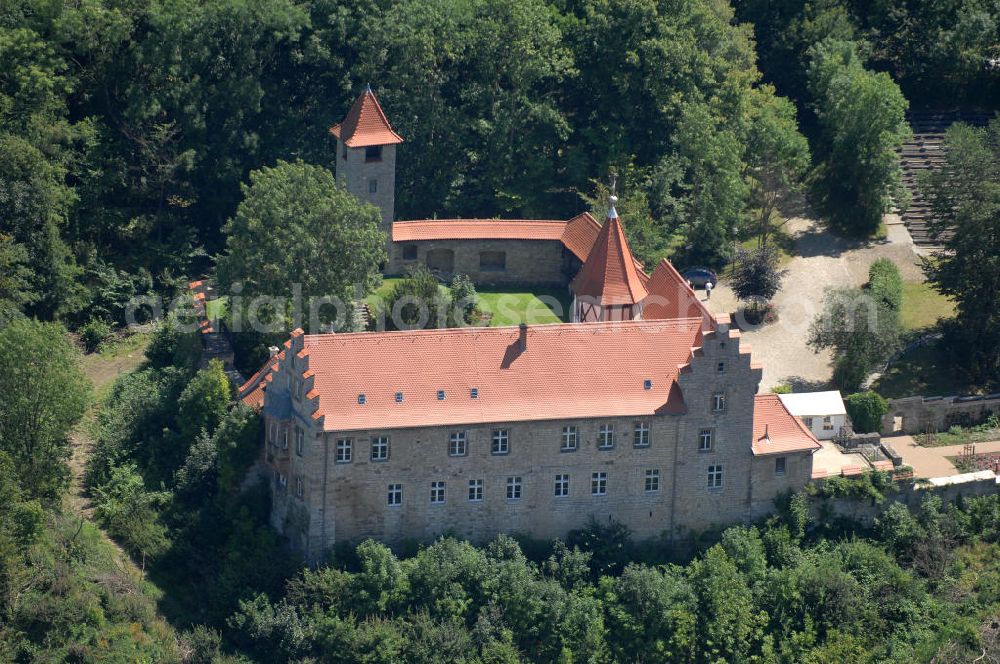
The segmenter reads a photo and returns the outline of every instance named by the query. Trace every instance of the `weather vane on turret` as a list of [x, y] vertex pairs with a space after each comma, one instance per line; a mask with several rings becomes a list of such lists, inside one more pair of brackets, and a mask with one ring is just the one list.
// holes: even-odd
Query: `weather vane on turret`
[[610, 188], [609, 205], [608, 218], [617, 218], [617, 212], [615, 206], [618, 201], [618, 198], [616, 194], [617, 179], [617, 175], [615, 172], [611, 172], [610, 177]]

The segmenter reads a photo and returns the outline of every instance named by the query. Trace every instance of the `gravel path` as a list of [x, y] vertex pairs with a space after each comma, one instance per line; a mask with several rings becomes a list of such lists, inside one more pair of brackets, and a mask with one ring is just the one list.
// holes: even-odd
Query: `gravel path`
[[[912, 466], [916, 477], [926, 478], [950, 476], [958, 472], [953, 464], [947, 457], [961, 456], [965, 446], [961, 444], [949, 446], [927, 447], [920, 446], [911, 436], [898, 436], [884, 439], [888, 443], [902, 456], [903, 464]], [[994, 442], [975, 443], [975, 450], [977, 454], [990, 453], [1000, 453], [1000, 441]]]
[[[921, 280], [923, 276], [919, 266], [919, 260], [907, 231], [890, 216], [887, 240], [867, 243], [854, 242], [834, 236], [813, 219], [799, 217], [791, 219], [786, 228], [795, 240], [795, 255], [787, 265], [782, 289], [774, 300], [779, 319], [776, 323], [743, 333], [744, 341], [752, 346], [754, 359], [764, 363], [762, 391], [784, 382], [790, 382], [796, 391], [806, 391], [824, 388], [831, 377], [830, 352], [814, 353], [806, 344], [811, 322], [821, 310], [825, 291], [831, 288], [857, 287], [866, 282], [869, 265], [879, 257], [891, 258], [899, 268], [904, 280]], [[713, 292], [709, 307], [716, 313], [731, 313], [737, 310], [738, 304], [730, 288], [723, 282]]]

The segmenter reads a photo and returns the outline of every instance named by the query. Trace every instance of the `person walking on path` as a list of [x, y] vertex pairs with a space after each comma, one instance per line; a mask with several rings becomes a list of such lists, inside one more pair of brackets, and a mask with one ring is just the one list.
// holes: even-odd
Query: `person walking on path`
[[713, 289], [713, 285], [711, 281], [707, 281], [705, 286], [706, 294], [706, 299], [709, 300], [711, 299], [712, 289]]

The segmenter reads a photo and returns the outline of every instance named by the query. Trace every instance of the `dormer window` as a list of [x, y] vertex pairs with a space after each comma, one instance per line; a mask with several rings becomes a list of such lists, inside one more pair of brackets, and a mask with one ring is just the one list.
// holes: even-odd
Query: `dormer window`
[[382, 146], [367, 146], [365, 149], [365, 162], [378, 162], [382, 160]]

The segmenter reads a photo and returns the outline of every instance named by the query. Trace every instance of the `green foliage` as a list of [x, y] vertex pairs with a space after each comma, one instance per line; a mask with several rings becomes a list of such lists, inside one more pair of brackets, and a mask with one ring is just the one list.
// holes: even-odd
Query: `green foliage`
[[[301, 324], [312, 332], [319, 332], [318, 325], [335, 325], [337, 329], [348, 329], [351, 315], [343, 308], [357, 297], [362, 297], [378, 282], [377, 266], [385, 260], [385, 236], [379, 229], [380, 219], [377, 209], [360, 201], [335, 182], [333, 174], [323, 168], [303, 163], [279, 161], [275, 167], [266, 167], [250, 173], [250, 184], [243, 187], [244, 199], [222, 230], [227, 235], [226, 252], [218, 259], [218, 279], [221, 292], [240, 296], [231, 298], [233, 329], [251, 328], [256, 317], [262, 324], [275, 326], [272, 332], [284, 331], [281, 325], [295, 318], [293, 296], [298, 292], [304, 307], [317, 298], [337, 298], [345, 306], [305, 310], [312, 319]], [[254, 298], [266, 298], [265, 306], [251, 307]]]
[[869, 391], [849, 395], [845, 400], [846, 409], [855, 431], [861, 433], [876, 432], [880, 430], [882, 417], [888, 412], [888, 401], [875, 392]]
[[111, 536], [119, 540], [135, 556], [141, 558], [144, 569], [147, 558], [155, 558], [166, 549], [168, 542], [165, 526], [160, 521], [159, 514], [169, 497], [167, 492], [150, 492], [145, 488], [143, 479], [134, 463], [113, 468], [108, 482], [94, 489], [95, 517]]
[[758, 310], [769, 302], [779, 291], [784, 273], [778, 270], [778, 256], [773, 248], [765, 246], [754, 250], [738, 250], [731, 282], [734, 293], [741, 300], [748, 303], [752, 309]]
[[89, 402], [91, 385], [80, 369], [80, 353], [70, 342], [64, 328], [59, 324], [20, 319], [0, 329], [0, 364], [4, 369], [0, 374], [0, 449], [12, 458], [19, 473], [21, 485], [29, 496], [50, 500], [57, 499], [68, 482], [69, 433], [82, 416]]
[[80, 327], [78, 331], [87, 351], [92, 352], [96, 351], [102, 343], [111, 335], [112, 329], [110, 325], [107, 321], [97, 318], [93, 318], [84, 325]]
[[432, 329], [449, 327], [451, 302], [447, 292], [442, 291], [437, 278], [426, 267], [421, 265], [414, 269], [412, 273], [395, 285], [386, 300], [383, 313], [386, 329]]
[[810, 51], [809, 86], [821, 130], [818, 153], [821, 160], [816, 172], [815, 190], [818, 198], [835, 226], [845, 232], [862, 237], [873, 235], [879, 227], [883, 213], [889, 209], [891, 197], [899, 188], [900, 168], [896, 151], [910, 134], [905, 115], [908, 105], [898, 87], [887, 73], [865, 70], [854, 43], [828, 40], [815, 45]]
[[793, 386], [788, 383], [781, 383], [770, 388], [773, 394], [788, 394], [793, 393]]
[[898, 268], [889, 258], [880, 258], [873, 262], [869, 269], [869, 278], [867, 289], [880, 305], [880, 307], [888, 311], [899, 313], [902, 307], [903, 291], [903, 282]]
[[1000, 380], [1000, 338], [997, 327], [1000, 308], [1000, 289], [996, 288], [1000, 272], [996, 260], [1000, 246], [996, 230], [997, 216], [1000, 212], [997, 167], [1000, 162], [1000, 123], [994, 120], [987, 129], [976, 129], [963, 125], [953, 125], [946, 136], [947, 161], [945, 167], [928, 175], [921, 185], [932, 208], [932, 230], [938, 234], [948, 229], [954, 232], [942, 237], [946, 250], [924, 265], [925, 273], [937, 291], [952, 298], [956, 304], [957, 316], [953, 324], [946, 328], [949, 337], [947, 343], [952, 356], [974, 381], [985, 386], [994, 385]]
[[452, 306], [451, 326], [461, 326], [474, 323], [478, 315], [477, 294], [474, 284], [467, 275], [456, 274], [449, 288], [449, 292]]

